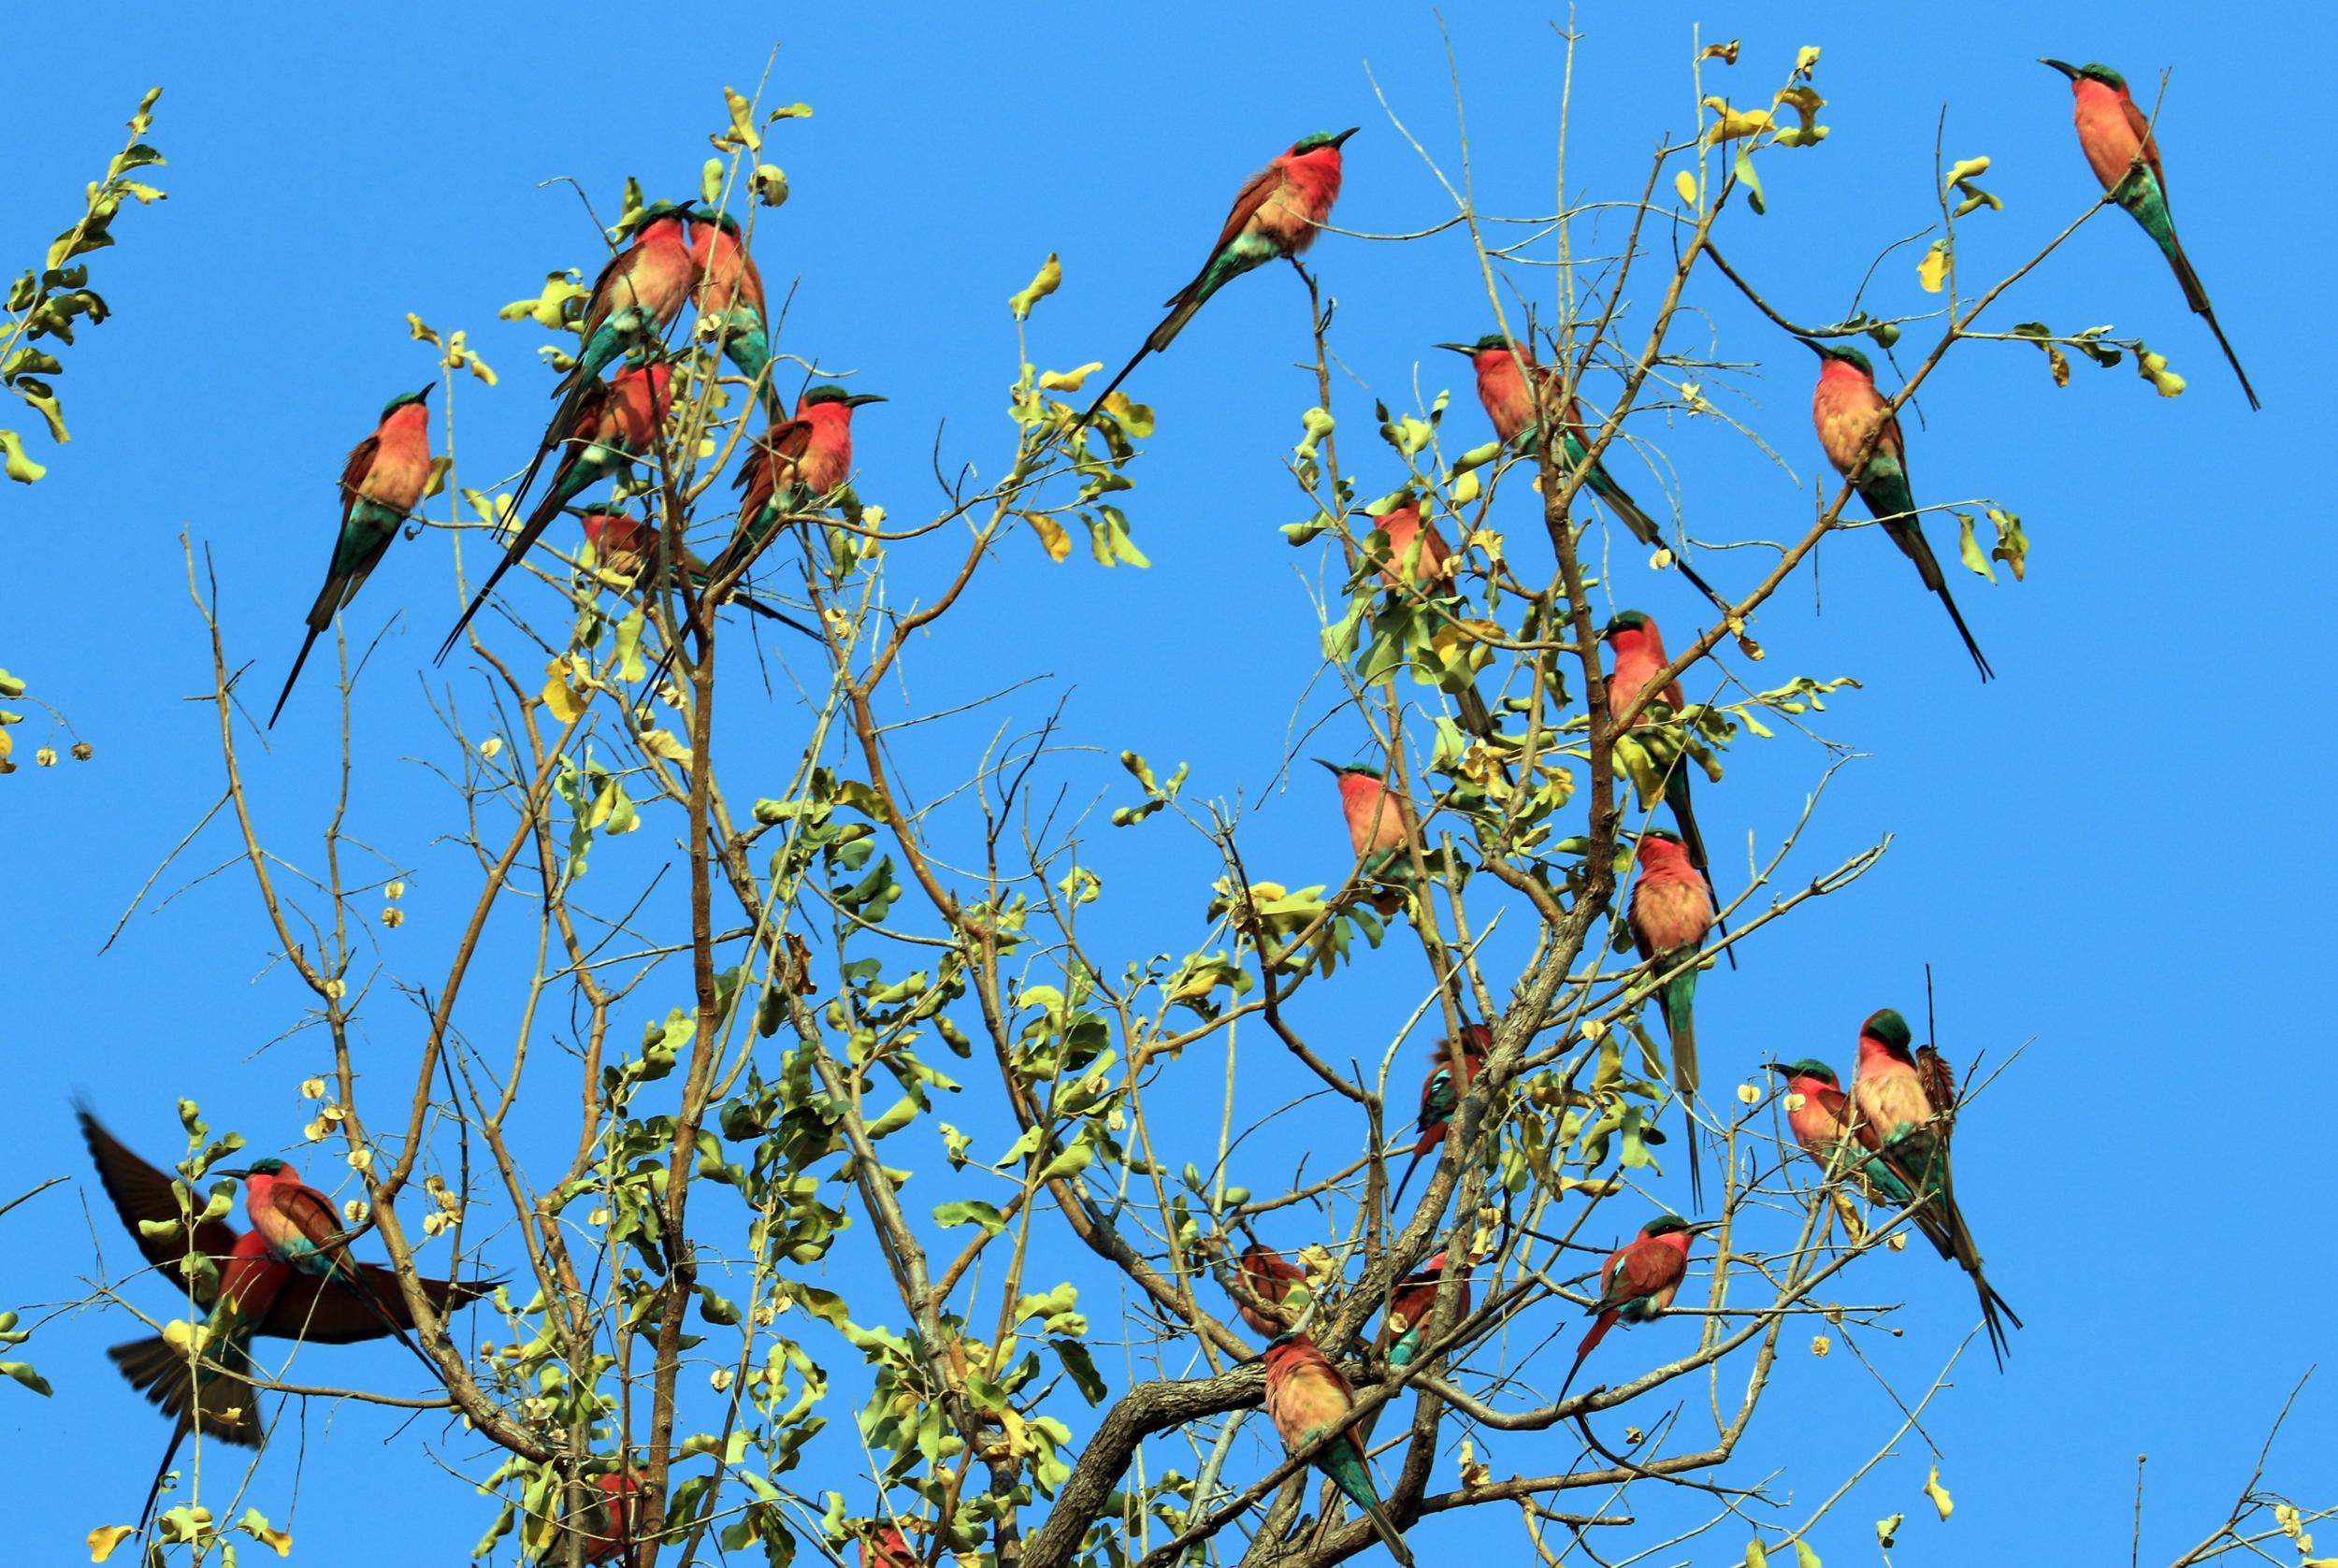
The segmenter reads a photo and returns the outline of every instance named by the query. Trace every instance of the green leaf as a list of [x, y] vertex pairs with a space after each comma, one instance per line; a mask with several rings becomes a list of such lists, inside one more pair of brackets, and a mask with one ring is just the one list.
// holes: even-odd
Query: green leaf
[[50, 1384], [27, 1361], [0, 1362], [0, 1374], [8, 1377], [43, 1397], [51, 1397], [53, 1391]]
[[979, 1226], [987, 1234], [995, 1235], [1006, 1229], [1006, 1221], [994, 1206], [987, 1202], [968, 1200], [947, 1202], [937, 1206], [933, 1211], [934, 1221], [947, 1229], [971, 1224]]
[[1766, 204], [1763, 190], [1752, 161], [1750, 142], [1740, 142], [1733, 162], [1733, 171], [1736, 177], [1746, 188], [1748, 205], [1756, 215], [1766, 214]]
[[14, 430], [0, 429], [0, 457], [5, 459], [0, 468], [8, 479], [23, 484], [35, 483], [46, 476], [46, 467], [32, 460], [25, 454], [21, 439]]
[[1958, 550], [1960, 561], [1969, 569], [1994, 583], [1996, 580], [1987, 556], [1982, 550], [1976, 538], [1974, 519], [1969, 514], [1958, 511], [1956, 516], [1960, 531]]
[[1098, 1373], [1088, 1348], [1076, 1341], [1058, 1338], [1049, 1342], [1064, 1370], [1091, 1405], [1103, 1403], [1108, 1389]]

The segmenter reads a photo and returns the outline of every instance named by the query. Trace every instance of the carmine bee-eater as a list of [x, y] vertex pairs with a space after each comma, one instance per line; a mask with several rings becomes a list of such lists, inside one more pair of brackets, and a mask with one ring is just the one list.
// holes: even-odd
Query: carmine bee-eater
[[431, 463], [426, 401], [432, 388], [427, 385], [418, 392], [399, 395], [385, 406], [375, 432], [357, 444], [349, 454], [340, 482], [342, 514], [325, 585], [308, 615], [308, 632], [268, 722], [271, 729], [313, 645], [339, 610], [352, 601], [385, 552], [426, 489]]
[[1239, 194], [1201, 272], [1166, 303], [1170, 312], [1081, 417], [1084, 424], [1147, 354], [1164, 352], [1204, 304], [1229, 281], [1269, 262], [1299, 255], [1313, 243], [1339, 194], [1343, 172], [1340, 147], [1358, 128], [1305, 136], [1248, 181]]
[[[1813, 398], [1814, 424], [1824, 451], [1837, 471], [1852, 481], [1862, 502], [1899, 549], [1915, 564], [1926, 587], [1939, 596], [1984, 682], [1995, 674], [1964, 620], [1921, 525], [1905, 465], [1903, 438], [1896, 416], [1888, 414], [1889, 402], [1876, 387], [1872, 364], [1864, 352], [1852, 347], [1799, 338], [1823, 362]], [[1860, 465], [1872, 439], [1873, 450]]]
[[[640, 1484], [631, 1474], [610, 1470], [585, 1478], [588, 1500], [581, 1514], [572, 1517], [570, 1528], [579, 1538], [582, 1562], [588, 1565], [628, 1562], [640, 1524]], [[539, 1568], [552, 1568], [568, 1561], [568, 1535], [557, 1530], [546, 1532], [544, 1548], [532, 1559]]]
[[1587, 1312], [1597, 1318], [1583, 1339], [1558, 1396], [1562, 1401], [1584, 1359], [1616, 1322], [1634, 1325], [1652, 1320], [1671, 1305], [1685, 1276], [1688, 1253], [1696, 1235], [1716, 1227], [1718, 1220], [1693, 1224], [1675, 1215], [1663, 1215], [1646, 1223], [1636, 1239], [1611, 1253], [1600, 1271], [1601, 1292]]
[[717, 324], [723, 350], [743, 376], [755, 384], [758, 398], [776, 413], [778, 400], [765, 376], [771, 358], [764, 285], [753, 259], [745, 250], [739, 223], [730, 215], [701, 207], [690, 212], [690, 252], [696, 281], [692, 295], [701, 322]]
[[[1787, 1112], [1788, 1125], [1799, 1146], [1830, 1178], [1846, 1172], [1855, 1172], [1859, 1183], [1874, 1201], [1904, 1207], [1912, 1198], [1912, 1190], [1886, 1160], [1869, 1151], [1858, 1135], [1856, 1113], [1832, 1069], [1813, 1058], [1802, 1058], [1791, 1063], [1768, 1063], [1768, 1070], [1780, 1075], [1787, 1091], [1799, 1099]], [[1922, 1229], [1926, 1216], [1920, 1212], [1916, 1221]]]
[[575, 431], [561, 439], [562, 454], [550, 492], [531, 513], [450, 632], [437, 656], [443, 659], [506, 572], [523, 559], [550, 525], [578, 495], [624, 469], [655, 445], [670, 406], [672, 367], [668, 362], [631, 366], [608, 382], [594, 382], [575, 409]]
[[[1431, 599], [1447, 597], [1455, 591], [1446, 572], [1450, 552], [1433, 517], [1423, 524], [1418, 497], [1408, 491], [1400, 501], [1377, 517], [1363, 513], [1364, 522], [1388, 535], [1388, 562], [1378, 573], [1382, 584], [1394, 591], [1408, 584], [1413, 592]], [[1492, 714], [1472, 686], [1454, 694], [1462, 727], [1481, 738], [1491, 738], [1495, 731]]]
[[2023, 1323], [1984, 1277], [1982, 1258], [1955, 1197], [1949, 1153], [1957, 1104], [1954, 1072], [1930, 1043], [1912, 1055], [1910, 1028], [1897, 1010], [1883, 1009], [1870, 1015], [1861, 1029], [1858, 1061], [1852, 1092], [1863, 1141], [1894, 1167], [1923, 1208], [1918, 1212], [1927, 1232], [1972, 1278], [1993, 1351], [2001, 1369], [2008, 1341], [2000, 1316], [2019, 1329]]
[[2077, 67], [2055, 59], [2040, 60], [2071, 80], [2075, 124], [2083, 153], [2102, 188], [2135, 219], [2165, 255], [2192, 310], [2203, 317], [2240, 381], [2253, 410], [2261, 406], [2232, 348], [2218, 324], [2204, 288], [2177, 238], [2168, 203], [2160, 154], [2148, 120], [2133, 101], [2125, 79], [2110, 66], [2095, 63]]
[[890, 1522], [872, 1521], [863, 1529], [859, 1551], [860, 1568], [916, 1568], [921, 1560], [911, 1547], [902, 1531]]
[[[1670, 661], [1655, 621], [1643, 611], [1629, 610], [1615, 614], [1599, 635], [1615, 655], [1616, 664], [1608, 683], [1610, 711], [1617, 712], [1643, 696], [1664, 702], [1677, 718], [1686, 708], [1678, 679], [1658, 689], [1651, 689]], [[1690, 861], [1703, 879], [1716, 914], [1722, 906], [1710, 874], [1708, 853], [1693, 811], [1691, 775], [1696, 764], [1683, 746], [1664, 774], [1664, 797]], [[1653, 714], [1644, 706], [1634, 719], [1634, 727], [1654, 724]]]
[[1270, 1338], [1286, 1331], [1294, 1317], [1305, 1310], [1312, 1299], [1306, 1270], [1255, 1241], [1237, 1257], [1237, 1275], [1243, 1287], [1268, 1306], [1289, 1309], [1278, 1316], [1237, 1300], [1238, 1316], [1254, 1331]]
[[1682, 1105], [1693, 1203], [1701, 1207], [1701, 1176], [1694, 1106], [1698, 1080], [1693, 1006], [1698, 966], [1696, 959], [1713, 923], [1707, 889], [1679, 837], [1658, 828], [1642, 833], [1636, 852], [1638, 873], [1626, 910], [1627, 926], [1639, 956], [1653, 976], [1683, 964], [1656, 992], [1670, 1044], [1673, 1087]]
[[[1441, 1250], [1429, 1259], [1421, 1269], [1404, 1278], [1393, 1293], [1384, 1313], [1381, 1334], [1386, 1360], [1393, 1367], [1407, 1366], [1418, 1356], [1424, 1342], [1425, 1331], [1433, 1316], [1448, 1254]], [[1457, 1277], [1458, 1294], [1452, 1321], [1458, 1325], [1471, 1311], [1472, 1301], [1466, 1266]]]
[[[1551, 407], [1558, 407], [1561, 379], [1554, 369], [1537, 365], [1530, 343], [1512, 344], [1499, 333], [1492, 333], [1471, 344], [1443, 343], [1435, 346], [1467, 356], [1474, 369], [1478, 396], [1503, 442], [1511, 442], [1536, 423], [1537, 399], [1520, 367], [1521, 360]], [[1666, 550], [1681, 574], [1726, 615], [1735, 608], [1713, 589], [1664, 540], [1661, 528], [1609, 475], [1602, 462], [1594, 462], [1584, 482], [1594, 495], [1621, 519], [1641, 545]], [[1590, 449], [1579, 400], [1566, 403], [1563, 450], [1566, 463], [1580, 468]]]
[[687, 211], [673, 204], [659, 201], [640, 212], [628, 244], [603, 267], [588, 294], [582, 323], [582, 344], [573, 367], [554, 390], [559, 404], [543, 439], [513, 494], [513, 507], [522, 506], [545, 457], [584, 424], [579, 405], [599, 384], [603, 371], [625, 352], [648, 348], [676, 320], [699, 278], [686, 232]]
[[[648, 569], [657, 542], [657, 526], [613, 504], [577, 509], [586, 539], [594, 545], [597, 566], [614, 576], [636, 580]], [[821, 640], [815, 631], [747, 591], [734, 588], [726, 601], [739, 604], [758, 615], [781, 623], [816, 641]], [[685, 545], [677, 569], [686, 574], [692, 588], [703, 591], [710, 582], [710, 568]], [[675, 582], [675, 571], [670, 568], [668, 583]]]
[[1392, 1207], [1397, 1201], [1422, 1158], [1447, 1139], [1450, 1118], [1480, 1070], [1493, 1033], [1486, 1024], [1465, 1025], [1458, 1051], [1450, 1039], [1440, 1040], [1433, 1052], [1431, 1066], [1421, 1089], [1417, 1124], [1419, 1135], [1408, 1162], [1391, 1198]]
[[1390, 885], [1371, 894], [1372, 906], [1383, 916], [1393, 914], [1406, 901], [1400, 889], [1411, 884], [1413, 870], [1402, 850], [1406, 841], [1402, 816], [1394, 800], [1388, 795], [1380, 770], [1361, 764], [1335, 764], [1317, 758], [1335, 778], [1351, 849], [1361, 859], [1360, 878]]
[[[209, 1315], [181, 1345], [158, 1335], [118, 1345], [108, 1352], [129, 1382], [174, 1420], [174, 1432], [148, 1500], [149, 1514], [181, 1438], [199, 1430], [205, 1438], [257, 1448], [265, 1437], [256, 1391], [250, 1383], [252, 1340], [258, 1334], [332, 1345], [377, 1338], [390, 1331], [386, 1324], [411, 1327], [411, 1319], [390, 1270], [361, 1269], [370, 1305], [274, 1258], [265, 1235], [239, 1231], [221, 1219], [198, 1220], [188, 1233], [171, 1176], [138, 1158], [110, 1135], [86, 1110], [78, 1120], [107, 1193], [146, 1262]], [[460, 1285], [426, 1278], [421, 1287], [437, 1310], [444, 1314], [494, 1288], [494, 1281]], [[209, 1259], [212, 1273], [180, 1273], [190, 1255]]]
[[[1349, 1381], [1303, 1331], [1279, 1334], [1265, 1350], [1265, 1407], [1287, 1449], [1295, 1454], [1320, 1439], [1351, 1411], [1356, 1398]], [[1312, 1461], [1369, 1519], [1375, 1532], [1404, 1568], [1411, 1568], [1412, 1558], [1403, 1539], [1384, 1511], [1371, 1475], [1364, 1448], [1352, 1425], [1313, 1456]]]
[[743, 491], [735, 538], [709, 568], [716, 576], [726, 575], [742, 561], [749, 560], [784, 519], [822, 510], [851, 477], [853, 459], [852, 421], [855, 408], [888, 400], [879, 394], [854, 394], [836, 384], [820, 384], [811, 387], [800, 397], [793, 419], [772, 426], [758, 441], [733, 482]]
[[393, 1310], [381, 1299], [382, 1287], [397, 1296], [394, 1273], [358, 1261], [348, 1253], [341, 1216], [327, 1195], [304, 1184], [296, 1170], [278, 1158], [257, 1158], [241, 1170], [214, 1170], [213, 1175], [244, 1180], [247, 1218], [276, 1259], [292, 1266], [300, 1275], [336, 1287], [375, 1318], [382, 1331], [392, 1333], [418, 1356], [424, 1355], [408, 1331], [411, 1316]]

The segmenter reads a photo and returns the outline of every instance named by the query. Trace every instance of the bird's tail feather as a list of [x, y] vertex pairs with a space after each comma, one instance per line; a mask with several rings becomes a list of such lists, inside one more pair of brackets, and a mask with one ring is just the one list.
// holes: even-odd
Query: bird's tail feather
[[1580, 1344], [1575, 1359], [1554, 1402], [1563, 1403], [1567, 1391], [1587, 1357], [1604, 1338], [1609, 1330], [1616, 1320], [1618, 1315], [1612, 1310], [1601, 1312]]
[[1935, 587], [1935, 591], [1944, 606], [1984, 683], [1994, 678], [1994, 671], [1965, 621], [1946, 583], [1942, 582]]
[[2261, 405], [2235, 352], [2217, 322], [2204, 287], [2171, 228], [2165, 250], [2190, 309], [2203, 318], [2240, 382], [2253, 410], [2261, 409]]
[[1726, 616], [1735, 612], [1735, 606], [1702, 579], [1678, 552], [1672, 552], [1672, 565], [1684, 578]]
[[1609, 508], [1627, 527], [1640, 543], [1652, 548], [1661, 545], [1661, 533], [1657, 525], [1634, 500], [1599, 468], [1595, 467], [1589, 479], [1590, 487], [1598, 499]]
[[132, 1386], [176, 1421], [181, 1434], [199, 1426], [205, 1437], [242, 1446], [259, 1447], [264, 1434], [254, 1389], [244, 1376], [226, 1369], [248, 1363], [242, 1342], [233, 1337], [216, 1343], [200, 1362], [158, 1335], [111, 1347], [108, 1353]]
[[1387, 1516], [1383, 1506], [1377, 1503], [1366, 1505], [1365, 1513], [1378, 1537], [1391, 1553], [1404, 1568], [1412, 1568], [1413, 1559], [1400, 1533]]
[[1492, 740], [1495, 732], [1494, 721], [1489, 709], [1473, 686], [1465, 688], [1455, 696], [1460, 723], [1465, 731], [1481, 740]]
[[305, 638], [268, 720], [268, 727], [272, 729], [323, 628], [312, 618]]
[[1392, 1195], [1391, 1204], [1392, 1210], [1399, 1200], [1412, 1174], [1418, 1167], [1425, 1150], [1417, 1146]]
[[563, 509], [556, 488], [529, 517], [457, 620], [436, 655], [438, 662], [443, 660], [507, 571], [526, 556], [534, 544]]
[[1693, 1207], [1702, 1212], [1702, 1180], [1694, 1105], [1699, 1082], [1693, 1010], [1695, 972], [1692, 969], [1666, 983], [1662, 1005], [1671, 1045], [1673, 1086], [1682, 1108], [1686, 1161], [1689, 1174]]

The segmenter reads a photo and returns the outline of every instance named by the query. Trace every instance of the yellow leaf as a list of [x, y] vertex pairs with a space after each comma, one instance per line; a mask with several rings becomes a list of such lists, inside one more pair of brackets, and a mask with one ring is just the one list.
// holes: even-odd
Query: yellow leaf
[[1943, 285], [1949, 266], [1949, 252], [1947, 241], [1943, 238], [1935, 240], [1920, 262], [1918, 271], [1920, 283], [1926, 292], [1940, 293]]
[[1047, 371], [1039, 377], [1037, 384], [1041, 390], [1077, 393], [1089, 376], [1103, 368], [1103, 362], [1090, 362], [1071, 371]]
[[1814, 1337], [1811, 1343], [1811, 1352], [1815, 1358], [1825, 1359], [1831, 1353], [1831, 1341], [1829, 1337], [1822, 1334]]
[[1949, 1490], [1940, 1484], [1937, 1461], [1931, 1466], [1929, 1474], [1923, 1489], [1935, 1506], [1941, 1520], [1946, 1521], [1953, 1511], [1953, 1499]]
[[1875, 1527], [1879, 1546], [1885, 1551], [1891, 1549], [1895, 1544], [1897, 1532], [1905, 1519], [1905, 1513], [1897, 1513], [1887, 1518], [1876, 1521]]
[[1962, 564], [1969, 569], [1993, 583], [1995, 578], [1986, 554], [1982, 551], [1976, 538], [1974, 519], [1969, 514], [1959, 512], [1956, 514], [1960, 528], [1959, 557]]
[[280, 1558], [289, 1557], [294, 1540], [289, 1532], [269, 1527], [253, 1532], [261, 1542], [273, 1549]]
[[729, 133], [713, 138], [719, 144], [728, 143], [743, 147], [750, 151], [760, 151], [761, 137], [752, 122], [752, 107], [746, 99], [727, 85], [723, 90], [730, 122]]
[[703, 203], [712, 206], [717, 201], [729, 165], [723, 158], [715, 157], [705, 160], [701, 172], [700, 199]]
[[1725, 44], [1708, 45], [1700, 53], [1699, 60], [1718, 59], [1726, 65], [1735, 65], [1739, 56], [1741, 40], [1733, 39]]
[[1061, 284], [1062, 273], [1058, 254], [1052, 252], [1026, 288], [1009, 298], [1010, 308], [1017, 320], [1026, 319], [1036, 302], [1053, 293]]
[[1768, 1558], [1767, 1551], [1760, 1539], [1756, 1538], [1748, 1542], [1743, 1560], [1744, 1568], [1768, 1568]]
[[1450, 504], [1456, 508], [1466, 506], [1477, 500], [1481, 493], [1479, 472], [1474, 469], [1462, 475], [1453, 484], [1450, 493]]
[[750, 189], [759, 203], [767, 208], [776, 208], [785, 204], [789, 194], [789, 185], [784, 170], [774, 165], [759, 164], [750, 177]]
[[1705, 139], [1707, 146], [1717, 145], [1725, 140], [1756, 136], [1771, 128], [1771, 117], [1768, 110], [1739, 110], [1731, 108], [1725, 98], [1709, 97], [1703, 100], [1703, 106], [1715, 111], [1720, 118], [1708, 130]]
[[1051, 559], [1060, 563], [1068, 558], [1073, 544], [1068, 533], [1057, 519], [1041, 513], [1026, 512], [1022, 516], [1032, 528]]
[[1943, 190], [1962, 184], [1970, 179], [1986, 171], [1991, 165], [1991, 159], [1985, 156], [1962, 160], [1952, 166], [1945, 177]]
[[406, 315], [412, 339], [429, 341], [435, 345], [440, 344], [441, 340], [438, 333], [421, 320], [417, 314], [410, 311]]
[[5, 457], [4, 470], [7, 478], [21, 483], [30, 484], [37, 482], [45, 476], [47, 468], [25, 455], [20, 438], [13, 430], [0, 429], [0, 455]]
[[1803, 46], [1798, 51], [1794, 72], [1796, 77], [1807, 77], [1813, 69], [1822, 55], [1821, 46]]
[[125, 1539], [136, 1533], [137, 1527], [133, 1525], [111, 1525], [99, 1527], [88, 1532], [87, 1541], [93, 1564], [105, 1562], [116, 1547]]
[[1797, 1538], [1794, 1544], [1798, 1568], [1823, 1568], [1820, 1556], [1805, 1542]]
[[547, 666], [548, 681], [541, 693], [541, 700], [562, 725], [569, 726], [577, 723], [589, 704], [595, 688], [588, 672], [579, 670], [571, 659], [564, 655]]
[[2167, 361], [2164, 355], [2147, 352], [2137, 354], [2138, 373], [2153, 383], [2159, 396], [2171, 398], [2180, 396], [2186, 389], [2186, 383], [2184, 378], [2167, 369]]
[[498, 319], [511, 320], [528, 318], [548, 330], [558, 330], [566, 324], [567, 318], [564, 307], [568, 301], [585, 297], [589, 292], [577, 281], [577, 274], [572, 270], [548, 273], [543, 292], [537, 297], [513, 301], [498, 311]]
[[1811, 87], [1802, 84], [1781, 91], [1773, 102], [1785, 104], [1794, 109], [1799, 119], [1804, 135], [1813, 140], [1823, 137], [1824, 129], [1816, 125], [1816, 113], [1827, 102]]
[[642, 749], [650, 755], [671, 761], [686, 769], [692, 765], [694, 755], [693, 751], [670, 732], [661, 727], [645, 732], [641, 738]]
[[1675, 188], [1681, 201], [1687, 206], [1696, 207], [1697, 189], [1696, 179], [1688, 170], [1683, 169], [1676, 174]]

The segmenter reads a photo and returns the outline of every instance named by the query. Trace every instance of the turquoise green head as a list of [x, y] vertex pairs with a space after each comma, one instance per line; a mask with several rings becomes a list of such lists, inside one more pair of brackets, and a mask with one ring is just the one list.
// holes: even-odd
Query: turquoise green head
[[883, 396], [872, 394], [852, 394], [844, 387], [830, 383], [824, 383], [811, 388], [803, 394], [802, 402], [807, 405], [842, 404], [849, 408], [887, 400]]
[[1291, 149], [1291, 155], [1302, 155], [1328, 148], [1337, 149], [1361, 127], [1350, 127], [1335, 133], [1311, 133], [1298, 139]]
[[1907, 1052], [1912, 1041], [1912, 1031], [1902, 1015], [1894, 1009], [1884, 1008], [1871, 1014], [1863, 1025], [1862, 1032], [1898, 1052]]
[[1855, 367], [1870, 382], [1875, 379], [1872, 363], [1867, 354], [1858, 349], [1848, 344], [1800, 338], [1800, 341], [1825, 361], [1845, 363]]
[[2091, 63], [2076, 67], [2062, 61], [2042, 57], [2040, 62], [2058, 71], [2074, 83], [2085, 80], [2095, 81], [2115, 92], [2124, 94], [2129, 90], [2126, 79], [2114, 68], [2100, 63]]
[[400, 394], [388, 401], [382, 409], [381, 418], [384, 423], [403, 408], [425, 404], [435, 384], [426, 384], [420, 391]]
[[1811, 1078], [1831, 1087], [1839, 1086], [1838, 1076], [1829, 1066], [1814, 1058], [1804, 1057], [1789, 1063], [1771, 1062], [1768, 1065], [1769, 1070], [1787, 1079]]

